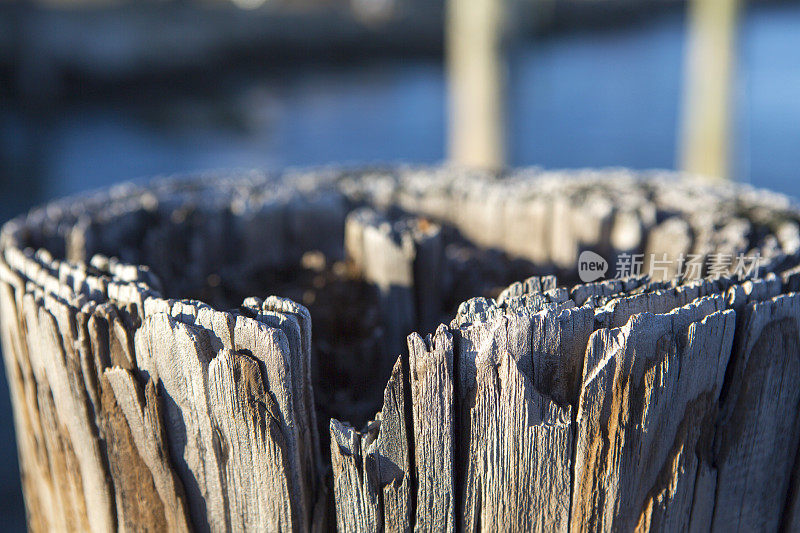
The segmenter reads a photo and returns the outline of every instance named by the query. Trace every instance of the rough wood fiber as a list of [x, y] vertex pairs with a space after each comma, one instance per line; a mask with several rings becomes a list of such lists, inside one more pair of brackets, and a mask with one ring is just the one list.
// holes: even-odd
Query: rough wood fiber
[[130, 530], [144, 529], [156, 531], [189, 531], [189, 525], [183, 488], [168, 460], [168, 453], [164, 442], [161, 409], [153, 383], [149, 380], [143, 392], [130, 371], [118, 368], [110, 368], [104, 371], [101, 383], [104, 427], [100, 428], [107, 443], [109, 464], [116, 494], [138, 494], [137, 498], [122, 498], [118, 504], [118, 521], [121, 529]]
[[412, 477], [415, 473], [412, 467], [409, 445], [410, 429], [406, 416], [407, 405], [410, 400], [406, 389], [407, 377], [403, 368], [403, 360], [399, 357], [385, 391], [383, 408], [380, 413], [376, 460], [379, 486], [382, 490], [383, 522], [384, 532], [400, 532], [409, 530], [412, 524]]
[[[331, 170], [157, 181], [148, 186], [124, 185], [96, 194], [54, 202], [6, 224], [0, 234], [0, 334], [12, 400], [29, 526], [34, 531], [166, 530], [171, 531], [431, 531], [629, 531], [796, 531], [800, 520], [800, 210], [783, 196], [734, 186], [705, 187], [670, 175], [643, 180], [623, 170], [553, 173], [523, 170], [494, 175], [445, 168], [356, 171]], [[347, 322], [332, 336], [312, 337], [312, 312], [288, 298], [250, 296], [268, 287], [305, 298], [327, 271], [299, 286], [308, 253], [378, 289], [381, 322], [366, 334], [385, 343], [365, 374], [387, 383], [378, 413], [358, 431], [345, 421], [320, 419], [326, 434], [320, 442], [318, 413], [328, 413], [312, 389], [324, 344], [339, 340], [359, 360]], [[557, 280], [576, 281], [576, 258], [587, 249], [609, 260], [607, 279], [566, 287]], [[759, 272], [723, 273], [727, 256], [761, 256]], [[641, 270], [612, 275], [622, 254], [645, 254]], [[701, 267], [690, 271], [675, 261], [690, 254]], [[328, 320], [346, 316], [335, 299]], [[315, 379], [347, 380], [323, 373]]]
[[421, 530], [454, 531], [456, 498], [454, 483], [454, 428], [452, 422], [454, 418], [454, 396], [453, 338], [441, 325], [434, 336], [423, 339], [417, 334], [410, 335], [408, 339], [411, 395], [417, 488], [415, 527]]
[[334, 419], [331, 423], [331, 440], [332, 468], [334, 472], [334, 498], [342, 503], [337, 506], [337, 526], [340, 531], [379, 531], [381, 509], [375, 480], [377, 476], [375, 472], [374, 456], [370, 447], [374, 442], [374, 434], [367, 433], [364, 437], [348, 425], [341, 424]]
[[642, 314], [635, 316], [622, 328], [597, 330], [590, 339], [577, 417], [577, 435], [575, 481], [572, 504], [572, 529], [582, 531], [643, 528], [669, 531], [691, 528], [708, 529], [708, 524], [692, 524], [688, 519], [700, 517], [691, 513], [696, 481], [690, 473], [701, 470], [702, 446], [712, 435], [701, 433], [713, 427], [713, 417], [722, 385], [733, 339], [735, 317], [733, 311], [719, 311], [721, 299], [703, 299], [665, 315]]
[[336, 420], [331, 421], [331, 448], [334, 477], [334, 491], [337, 501], [347, 502], [353, 506], [347, 508], [341, 507], [342, 512], [337, 513], [337, 525], [340, 530], [365, 530], [394, 532], [409, 531], [413, 522], [411, 502], [412, 478], [413, 473], [409, 451], [408, 428], [406, 418], [406, 394], [402, 359], [398, 358], [385, 392], [383, 408], [376, 416], [376, 420], [369, 422], [361, 433], [351, 427]]
[[409, 331], [435, 329], [441, 313], [440, 289], [441, 285], [442, 241], [440, 227], [422, 218], [417, 219], [403, 218], [394, 221], [370, 208], [362, 207], [350, 213], [345, 220], [345, 250], [350, 260], [366, 281], [376, 286], [380, 295], [380, 303], [383, 321], [387, 328], [387, 352], [393, 356], [403, 350], [405, 337]]
[[[498, 354], [486, 353], [477, 363], [477, 374], [474, 404], [470, 410], [470, 445], [464, 484], [463, 528], [467, 531], [494, 528], [505, 531], [566, 531], [568, 527], [572, 438], [571, 408], [560, 406], [539, 392], [521, 372], [509, 353], [504, 351]], [[516, 487], [528, 487], [528, 490], [515, 490]], [[500, 361], [491, 359], [496, 355], [500, 357]]]
[[738, 329], [730, 382], [723, 400], [721, 422], [718, 430], [715, 450], [718, 463], [717, 489], [713, 526], [716, 531], [738, 531], [760, 529], [774, 530], [778, 528], [790, 485], [790, 478], [800, 435], [800, 300], [798, 294], [777, 296], [764, 302], [755, 301], [747, 305], [743, 313], [742, 324]]

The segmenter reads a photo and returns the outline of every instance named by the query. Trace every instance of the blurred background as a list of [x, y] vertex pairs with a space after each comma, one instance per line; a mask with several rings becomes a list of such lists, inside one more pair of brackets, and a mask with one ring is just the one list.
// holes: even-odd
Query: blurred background
[[[51, 198], [121, 181], [162, 174], [220, 169], [399, 162], [501, 166], [674, 168], [765, 187], [797, 197], [800, 192], [800, 2], [707, 0], [43, 0], [36, 2], [6, 1], [0, 2], [0, 219], [5, 220]], [[0, 390], [0, 508], [4, 530], [25, 528], [8, 393], [3, 379]]]

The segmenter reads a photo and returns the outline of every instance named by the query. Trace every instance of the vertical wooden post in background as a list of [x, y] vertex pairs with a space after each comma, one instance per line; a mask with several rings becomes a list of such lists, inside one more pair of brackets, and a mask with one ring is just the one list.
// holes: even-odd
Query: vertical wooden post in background
[[715, 178], [730, 178], [731, 110], [731, 91], [734, 80], [735, 54], [735, 36], [740, 0], [689, 0], [688, 35], [685, 63], [685, 78], [682, 126], [680, 145], [680, 165], [683, 170]]
[[461, 165], [490, 168], [501, 167], [504, 162], [504, 66], [502, 49], [504, 18], [504, 0], [448, 0], [446, 10], [446, 39], [449, 92], [449, 157], [451, 162]]

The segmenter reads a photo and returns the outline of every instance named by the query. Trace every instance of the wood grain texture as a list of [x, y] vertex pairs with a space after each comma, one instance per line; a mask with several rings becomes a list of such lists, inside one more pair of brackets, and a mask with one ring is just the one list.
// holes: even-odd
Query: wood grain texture
[[732, 364], [730, 384], [723, 400], [721, 421], [715, 444], [719, 472], [713, 526], [716, 531], [737, 531], [757, 529], [777, 529], [788, 494], [800, 430], [798, 411], [800, 404], [800, 328], [800, 294], [778, 296], [762, 302], [755, 301], [747, 305], [743, 313], [742, 327], [738, 331]]
[[383, 407], [376, 417], [360, 432], [334, 419], [331, 423], [331, 449], [334, 478], [334, 492], [337, 503], [337, 526], [340, 531], [374, 531], [401, 532], [410, 531], [414, 518], [412, 514], [412, 480], [415, 473], [412, 467], [409, 445], [409, 429], [406, 418], [407, 398], [405, 373], [403, 369], [408, 360], [401, 357], [397, 360], [385, 392]]
[[416, 470], [415, 476], [417, 485], [415, 529], [445, 531], [454, 531], [456, 526], [455, 518], [456, 498], [454, 483], [455, 479], [454, 448], [454, 385], [453, 342], [452, 335], [441, 325], [436, 333], [426, 339], [414, 334], [409, 337], [410, 392], [413, 416], [414, 449]]
[[661, 530], [684, 529], [697, 526], [689, 522], [695, 482], [691, 475], [681, 474], [698, 470], [697, 462], [702, 455], [699, 443], [709, 438], [698, 433], [703, 429], [713, 428], [713, 413], [722, 387], [733, 338], [735, 316], [733, 312], [720, 310], [721, 299], [705, 299], [664, 315], [643, 314], [633, 317], [624, 327], [598, 330], [590, 339], [578, 412], [575, 481], [572, 503], [572, 529], [578, 531], [644, 528]]
[[[521, 170], [499, 174], [443, 168], [356, 171], [320, 170], [228, 177], [170, 178], [53, 202], [7, 223], [0, 232], [0, 335], [12, 401], [29, 528], [34, 531], [323, 531], [336, 528], [342, 531], [793, 531], [800, 527], [800, 211], [789, 199], [765, 191], [727, 186], [708, 187], [659, 172], [646, 179], [625, 170], [560, 172]], [[333, 342], [369, 382], [348, 383], [346, 376], [319, 374]], [[576, 258], [589, 249], [610, 262], [607, 279], [577, 284]], [[727, 256], [760, 256], [760, 271], [722, 273]], [[644, 253], [643, 271], [612, 279], [617, 258]], [[375, 390], [385, 382], [384, 394], [366, 407], [337, 399], [359, 390]], [[688, 255], [704, 266], [693, 272], [656, 262]], [[344, 385], [323, 399], [313, 389], [322, 379]], [[355, 293], [363, 284], [378, 291], [374, 307]], [[341, 405], [352, 406], [356, 429], [337, 413]], [[378, 359], [359, 352], [368, 341], [374, 343]], [[356, 301], [360, 312], [341, 307]]]

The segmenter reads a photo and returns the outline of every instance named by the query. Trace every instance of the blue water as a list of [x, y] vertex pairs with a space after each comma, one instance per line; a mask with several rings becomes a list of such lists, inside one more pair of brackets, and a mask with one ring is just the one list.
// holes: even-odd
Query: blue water
[[[0, 200], [0, 213], [11, 215], [32, 203], [122, 180], [158, 174], [216, 169], [397, 161], [435, 163], [444, 160], [446, 100], [443, 68], [438, 61], [413, 58], [325, 68], [316, 67], [286, 73], [228, 80], [222, 94], [169, 95], [154, 105], [108, 101], [67, 105], [33, 128], [13, 109], [0, 109], [0, 140], [11, 153], [34, 153], [29, 164], [36, 169], [38, 186], [17, 185], [18, 193]], [[635, 168], [675, 168], [684, 36], [683, 17], [671, 13], [632, 27], [605, 31], [564, 33], [515, 47], [509, 55], [508, 163], [550, 167], [625, 166]], [[740, 32], [734, 112], [736, 128], [733, 170], [739, 180], [800, 197], [800, 5], [749, 7]], [[11, 527], [23, 525], [7, 395], [0, 390], [0, 448], [9, 460], [0, 461], [0, 513]], [[21, 129], [29, 132], [23, 139], [16, 133]]]
[[[187, 103], [183, 96], [167, 102], [166, 118], [116, 103], [74, 106], [65, 110], [51, 123], [44, 175], [46, 196], [55, 196], [120, 180], [155, 174], [221, 168], [270, 167], [348, 162], [403, 161], [434, 163], [445, 159], [445, 86], [442, 65], [434, 60], [411, 59], [290, 73], [276, 77], [243, 80], [223, 98], [201, 96]], [[508, 160], [511, 165], [541, 165], [546, 167], [625, 166], [636, 168], [675, 168], [679, 119], [684, 31], [682, 16], [673, 13], [629, 28], [592, 32], [566, 33], [515, 47], [509, 55]], [[798, 196], [797, 178], [800, 158], [800, 5], [750, 8], [743, 21], [739, 42], [739, 59], [733, 111], [736, 125], [732, 171], [737, 179]], [[220, 113], [236, 124], [219, 124]]]

